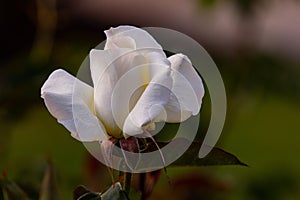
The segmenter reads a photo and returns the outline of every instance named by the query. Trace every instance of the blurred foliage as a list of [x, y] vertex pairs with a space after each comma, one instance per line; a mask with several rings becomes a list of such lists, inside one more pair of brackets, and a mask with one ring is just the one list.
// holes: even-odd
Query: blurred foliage
[[203, 6], [207, 8], [213, 7], [214, 5], [217, 1], [218, 0], [198, 0], [198, 2], [199, 2], [201, 6]]
[[[266, 94], [271, 95], [276, 95], [281, 96], [293, 101], [298, 101], [300, 97], [300, 83], [298, 80], [300, 76], [300, 71], [297, 63], [290, 63], [286, 60], [282, 60], [272, 57], [260, 54], [246, 54], [238, 57], [234, 59], [227, 59], [221, 58], [216, 60], [221, 71], [227, 88], [231, 92], [235, 92], [244, 91], [253, 92], [260, 91]], [[233, 94], [229, 93], [229, 97]]]
[[238, 5], [242, 12], [243, 13], [251, 12], [253, 7], [253, 5], [257, 4], [260, 1], [258, 0], [235, 0], [236, 4]]
[[[3, 197], [0, 197], [0, 198], [10, 200], [29, 200], [28, 196], [25, 193], [17, 184], [12, 181], [11, 181], [6, 178], [2, 179], [4, 180], [0, 180], [0, 183], [1, 191], [5, 191], [3, 192], [5, 193], [1, 192]], [[8, 198], [5, 198], [6, 197]]]
[[29, 179], [35, 179], [33, 178], [37, 176], [37, 174], [31, 174], [31, 177], [30, 177], [25, 178], [30, 180], [26, 183], [23, 182], [17, 183], [8, 179], [6, 174], [5, 174], [3, 179], [0, 179], [0, 199], [3, 200], [25, 200], [29, 199], [34, 200], [59, 200], [60, 198], [58, 194], [58, 190], [57, 189], [54, 168], [50, 160], [49, 160], [47, 164], [42, 183], [39, 182], [35, 188], [31, 187], [31, 181], [33, 181]]
[[47, 165], [47, 166], [41, 186], [39, 197], [39, 200], [59, 200], [60, 198], [57, 186], [56, 173], [55, 175], [54, 167], [51, 161], [49, 159]]
[[254, 199], [262, 200], [265, 199], [280, 200], [285, 198], [288, 197], [291, 199], [298, 199], [296, 195], [295, 197], [295, 193], [297, 194], [299, 187], [299, 180], [291, 173], [287, 170], [283, 168], [284, 169], [277, 169], [267, 172], [265, 176], [263, 178], [261, 177], [255, 177], [251, 179], [247, 192], [248, 192], [250, 197]]
[[[254, 5], [261, 1], [262, 2], [261, 0], [232, 0], [239, 8], [242, 14], [247, 14], [251, 12]], [[198, 1], [202, 7], [203, 6], [207, 8], [212, 8], [218, 1], [222, 1], [220, 0], [198, 0]]]

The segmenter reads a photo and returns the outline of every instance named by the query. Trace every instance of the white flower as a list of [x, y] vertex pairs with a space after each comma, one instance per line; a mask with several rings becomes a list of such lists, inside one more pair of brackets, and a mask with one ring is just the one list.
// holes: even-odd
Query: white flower
[[122, 26], [105, 31], [107, 38], [104, 50], [92, 49], [89, 55], [91, 76], [93, 83], [93, 87], [83, 82], [61, 69], [55, 70], [41, 88], [41, 95], [50, 113], [71, 132], [72, 136], [81, 141], [102, 141], [110, 137], [120, 138], [124, 136], [140, 134], [147, 130], [153, 130], [156, 122], [164, 121], [174, 123], [182, 122], [191, 116], [199, 113], [204, 92], [202, 81], [193, 67], [189, 59], [182, 54], [177, 54], [167, 58], [160, 45], [145, 30], [130, 26]]

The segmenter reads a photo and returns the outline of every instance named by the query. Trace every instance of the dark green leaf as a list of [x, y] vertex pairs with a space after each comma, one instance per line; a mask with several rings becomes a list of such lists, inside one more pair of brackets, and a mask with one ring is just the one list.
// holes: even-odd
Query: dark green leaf
[[[142, 153], [147, 153], [157, 151], [159, 145], [159, 149], [165, 148], [164, 151], [167, 147], [169, 153], [162, 154], [163, 158], [161, 160], [155, 159], [144, 159], [143, 162], [139, 162], [139, 167], [144, 167], [143, 171], [155, 168], [161, 168], [161, 166], [165, 165], [164, 160], [172, 161], [175, 159], [173, 163], [167, 165], [166, 167], [171, 166], [201, 166], [224, 165], [239, 165], [248, 166], [240, 161], [237, 157], [232, 154], [225, 151], [219, 148], [210, 148], [212, 149], [209, 154], [205, 157], [200, 159], [198, 155], [199, 154], [199, 150], [202, 144], [201, 142], [191, 142], [185, 138], [181, 138], [177, 137], [178, 138], [173, 139], [171, 143], [163, 142], [159, 142], [158, 141], [156, 145], [153, 141], [148, 141], [147, 148]], [[114, 155], [120, 155], [120, 153], [115, 150]]]
[[73, 192], [73, 200], [101, 200], [100, 194], [95, 192], [93, 192], [88, 189], [84, 186], [81, 185], [77, 187]]
[[122, 189], [121, 184], [118, 182], [113, 185], [105, 192], [101, 195], [101, 199], [104, 200], [129, 200], [129, 199], [126, 193]]
[[[192, 142], [192, 143], [188, 140], [184, 138], [174, 138], [171, 144], [164, 142], [159, 142], [157, 143], [160, 148], [164, 148], [169, 145], [172, 145], [172, 152], [168, 154], [164, 154], [164, 160], [173, 159], [174, 155], [180, 157], [168, 166], [202, 166], [225, 165], [239, 165], [248, 166], [242, 162], [234, 155], [223, 150], [219, 148], [214, 147], [206, 157], [200, 159], [198, 155], [202, 142]], [[148, 144], [147, 152], [157, 151], [157, 146], [152, 143]], [[155, 166], [155, 163], [152, 162], [153, 159], [149, 159], [147, 164], [143, 163], [145, 167], [146, 166]], [[182, 151], [187, 148], [187, 149], [183, 154]], [[159, 163], [158, 167], [164, 163]]]
[[53, 166], [50, 160], [49, 160], [47, 164], [47, 167], [44, 176], [40, 192], [40, 195], [39, 200], [56, 200], [60, 199], [58, 194], [58, 190], [57, 188], [55, 174]]
[[100, 200], [102, 199], [98, 193], [93, 192], [90, 192], [86, 193], [79, 197], [77, 200]]
[[77, 187], [76, 187], [74, 191], [73, 192], [73, 200], [76, 200], [82, 196], [87, 193], [88, 193], [92, 192], [85, 187], [86, 186], [81, 185]]
[[191, 146], [189, 148], [180, 158], [170, 165], [171, 166], [203, 166], [224, 165], [238, 165], [247, 166], [246, 164], [242, 162], [234, 155], [223, 150], [219, 148], [214, 147], [209, 154], [205, 157], [200, 159], [198, 156], [199, 151], [201, 144], [197, 142], [193, 142]]

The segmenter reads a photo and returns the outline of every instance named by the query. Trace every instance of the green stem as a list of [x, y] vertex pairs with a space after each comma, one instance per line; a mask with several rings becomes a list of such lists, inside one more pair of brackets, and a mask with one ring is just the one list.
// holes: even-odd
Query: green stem
[[145, 200], [146, 199], [145, 188], [146, 174], [147, 173], [141, 173], [140, 176], [139, 184], [139, 188], [142, 194], [141, 196], [141, 200]]
[[128, 195], [129, 195], [131, 184], [131, 180], [132, 174], [129, 172], [124, 172], [124, 189], [127, 194]]

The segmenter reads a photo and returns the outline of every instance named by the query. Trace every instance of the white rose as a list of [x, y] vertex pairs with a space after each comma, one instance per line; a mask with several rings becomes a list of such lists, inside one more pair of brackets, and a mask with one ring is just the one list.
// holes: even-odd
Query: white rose
[[41, 88], [41, 95], [50, 113], [71, 132], [72, 136], [81, 141], [102, 141], [110, 137], [120, 138], [125, 136], [141, 134], [155, 128], [155, 122], [163, 122], [179, 123], [199, 113], [204, 92], [203, 85], [201, 79], [193, 67], [191, 62], [184, 54], [177, 54], [167, 58], [160, 45], [145, 30], [130, 26], [122, 26], [105, 31], [107, 38], [104, 50], [92, 49], [89, 55], [91, 76], [93, 83], [93, 87], [83, 82], [61, 69], [54, 71]]

